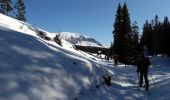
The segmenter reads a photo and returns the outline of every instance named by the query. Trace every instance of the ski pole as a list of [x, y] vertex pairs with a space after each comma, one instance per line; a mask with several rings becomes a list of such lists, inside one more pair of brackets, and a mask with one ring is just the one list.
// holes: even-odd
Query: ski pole
[[138, 90], [140, 90], [140, 72], [138, 72]]
[[138, 86], [139, 84], [139, 71], [138, 73]]
[[150, 67], [149, 69], [149, 73], [150, 73], [153, 84], [154, 87], [154, 82], [151, 71], [150, 72]]

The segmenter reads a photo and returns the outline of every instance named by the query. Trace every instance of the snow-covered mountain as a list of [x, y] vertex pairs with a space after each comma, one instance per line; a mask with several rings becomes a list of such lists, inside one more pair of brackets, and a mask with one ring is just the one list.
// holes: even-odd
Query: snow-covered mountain
[[87, 37], [87, 36], [76, 33], [66, 32], [60, 32], [58, 33], [57, 33], [60, 39], [63, 39], [72, 44], [74, 44], [84, 46], [101, 46], [99, 47], [103, 46], [103, 45], [94, 39], [92, 38]]

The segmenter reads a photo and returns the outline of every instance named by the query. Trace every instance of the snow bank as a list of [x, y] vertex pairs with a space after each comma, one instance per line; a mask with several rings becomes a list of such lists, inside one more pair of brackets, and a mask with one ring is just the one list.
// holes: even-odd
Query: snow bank
[[1, 42], [0, 49], [0, 65], [1, 63], [0, 70], [0, 99], [10, 100], [14, 100], [20, 98], [23, 100], [38, 100], [36, 99], [45, 100], [67, 100], [72, 99], [82, 90], [88, 89], [90, 87], [95, 85], [97, 81], [96, 76], [104, 72], [104, 70], [100, 69], [99, 65], [97, 65], [92, 61], [82, 56], [57, 47], [51, 46], [39, 40], [32, 36], [8, 30], [0, 30], [0, 44]]
[[[52, 41], [48, 41], [44, 40], [37, 36], [37, 30], [45, 32], [48, 36], [49, 33], [42, 30], [34, 27], [28, 24], [6, 16], [1, 14], [0, 15], [0, 65], [1, 63], [0, 70], [0, 99], [7, 100], [19, 100], [17, 99], [26, 100], [67, 100], [75, 98], [82, 90], [87, 90], [92, 87], [94, 88], [98, 80], [96, 76], [101, 75], [106, 71], [104, 68], [100, 68], [104, 65], [95, 63], [94, 60], [84, 56], [83, 54], [79, 52], [69, 48], [65, 49], [59, 46]], [[71, 47], [70, 44], [63, 41], [64, 47]]]

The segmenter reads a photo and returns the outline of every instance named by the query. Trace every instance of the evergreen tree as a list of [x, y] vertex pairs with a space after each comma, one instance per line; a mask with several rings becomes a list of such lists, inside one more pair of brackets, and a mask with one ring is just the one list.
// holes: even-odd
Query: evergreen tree
[[126, 36], [128, 36], [129, 35], [131, 31], [131, 27], [130, 16], [128, 12], [128, 9], [126, 3], [124, 3], [122, 11], [123, 19], [123, 26], [122, 24], [123, 27], [122, 28], [125, 35]]
[[114, 53], [117, 54], [120, 52], [121, 48], [120, 46], [122, 42], [122, 39], [120, 39], [121, 37], [122, 31], [121, 33], [122, 29], [122, 19], [123, 21], [122, 16], [122, 8], [120, 4], [120, 2], [117, 9], [116, 16], [114, 26], [113, 37], [114, 35], [114, 46], [113, 44]]
[[126, 57], [124, 56], [128, 56], [129, 55], [131, 51], [130, 51], [132, 47], [131, 42], [132, 44], [132, 38], [131, 27], [130, 16], [128, 12], [128, 9], [126, 3], [124, 3], [123, 7], [123, 9], [119, 3], [118, 8], [119, 9], [117, 9], [115, 21], [114, 25], [114, 29], [113, 33], [114, 37], [114, 49], [115, 55], [116, 53], [119, 57], [121, 61], [122, 60]]
[[26, 8], [24, 4], [24, 0], [17, 0], [15, 7], [16, 11], [16, 17], [17, 19], [22, 21], [26, 21], [25, 13], [27, 12], [25, 10]]
[[136, 50], [136, 49], [139, 44], [139, 26], [138, 28], [137, 23], [136, 20], [133, 24], [132, 22], [132, 29], [131, 27], [132, 33], [132, 47], [133, 55], [137, 55], [137, 51], [139, 50]]
[[125, 58], [127, 56], [131, 55], [131, 51], [133, 47], [132, 42], [133, 42], [132, 38], [133, 38], [131, 30], [131, 26], [130, 17], [126, 3], [124, 3], [122, 11], [123, 20], [122, 23], [122, 34], [121, 32], [122, 36], [122, 49], [121, 47], [122, 51], [121, 55], [120, 53], [121, 57]]
[[144, 46], [146, 46], [146, 49], [147, 47], [149, 52], [152, 56], [153, 52], [153, 45], [152, 47], [153, 43], [153, 26], [152, 28], [153, 24], [153, 20], [152, 23], [149, 23], [148, 20], [147, 20], [143, 27], [143, 34], [141, 40], [141, 44]]
[[139, 37], [139, 26], [138, 28], [137, 23], [136, 20], [133, 24], [132, 22], [132, 31], [133, 39], [134, 43], [138, 43]]
[[154, 53], [156, 56], [159, 52], [159, 48], [160, 44], [159, 45], [160, 41], [160, 34], [161, 22], [160, 24], [159, 19], [157, 15], [156, 15], [154, 20], [154, 24], [153, 29], [154, 29], [153, 38], [153, 47]]
[[147, 37], [148, 33], [149, 23], [147, 19], [145, 23], [143, 26], [143, 32], [142, 36], [141, 41], [140, 41], [142, 45], [146, 45], [148, 41]]
[[10, 0], [0, 0], [0, 13], [4, 14], [8, 16], [9, 14], [13, 9], [12, 1]]
[[164, 35], [162, 36], [162, 40], [161, 45], [163, 45], [163, 47], [162, 47], [164, 52], [162, 52], [170, 56], [170, 49], [169, 48], [170, 44], [169, 39], [170, 41], [170, 23], [167, 16], [166, 18], [165, 16], [163, 24], [163, 31]]

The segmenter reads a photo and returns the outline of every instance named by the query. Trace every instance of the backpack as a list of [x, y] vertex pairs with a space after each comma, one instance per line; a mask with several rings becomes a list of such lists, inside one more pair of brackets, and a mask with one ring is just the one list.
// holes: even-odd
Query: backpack
[[150, 62], [148, 57], [145, 57], [143, 61], [144, 65], [148, 67], [149, 65], [150, 67]]
[[148, 57], [144, 57], [144, 58], [140, 60], [139, 65], [139, 70], [142, 72], [146, 72], [147, 71], [149, 66], [150, 66], [150, 62]]

